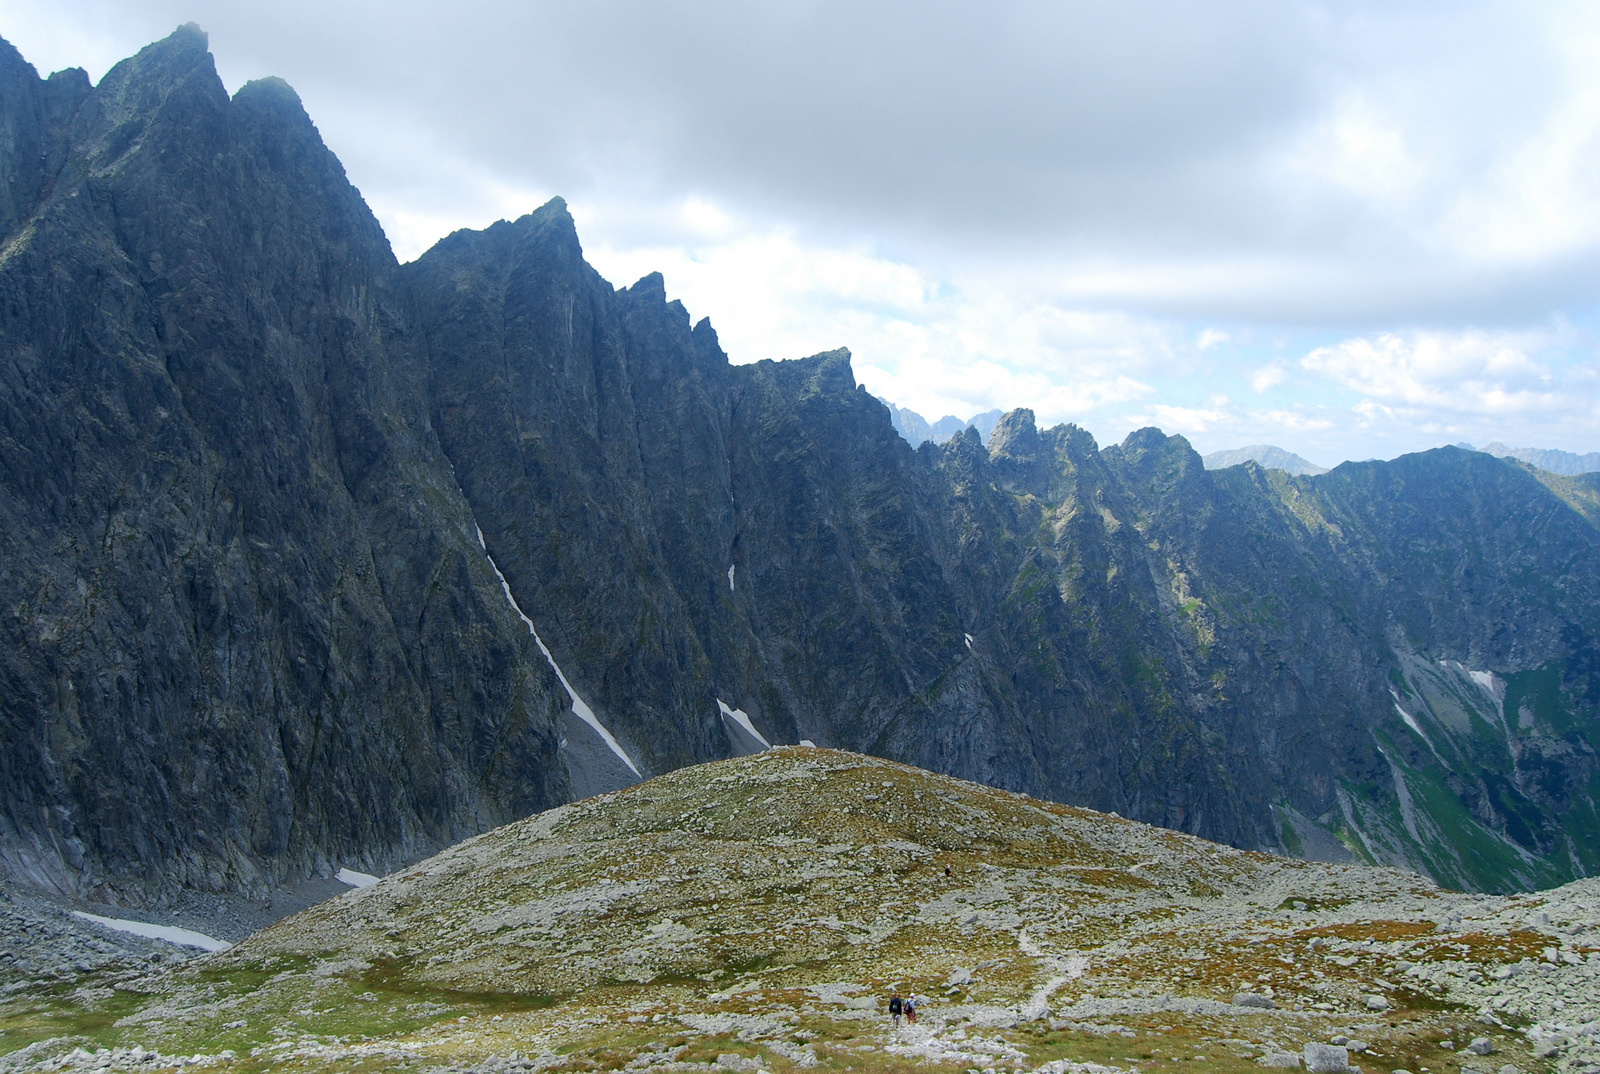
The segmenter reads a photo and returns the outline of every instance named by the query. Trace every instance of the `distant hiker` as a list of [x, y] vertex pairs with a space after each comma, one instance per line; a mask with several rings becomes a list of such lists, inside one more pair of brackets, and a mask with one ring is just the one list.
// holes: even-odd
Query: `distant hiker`
[[917, 997], [913, 994], [907, 996], [904, 1001], [903, 1007], [906, 1020], [908, 1025], [916, 1023], [917, 1015]]
[[889, 1003], [889, 1010], [894, 1024], [897, 1028], [900, 1023], [900, 1019], [904, 1008], [904, 1004], [902, 999], [897, 993], [891, 996]]
[[947, 863], [944, 868], [944, 875], [948, 878], [952, 876], [952, 871], [951, 866]]

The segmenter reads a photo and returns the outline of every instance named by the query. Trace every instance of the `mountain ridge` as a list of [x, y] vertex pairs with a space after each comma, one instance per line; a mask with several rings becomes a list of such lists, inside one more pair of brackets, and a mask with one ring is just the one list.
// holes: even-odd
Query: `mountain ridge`
[[981, 439], [986, 441], [994, 426], [1004, 412], [997, 409], [978, 414], [964, 422], [950, 414], [930, 423], [921, 415], [907, 408], [901, 408], [885, 399], [880, 399], [889, 410], [892, 425], [914, 449], [926, 441], [941, 445], [968, 428], [976, 429]]
[[1298, 455], [1272, 445], [1251, 445], [1240, 448], [1213, 452], [1202, 457], [1207, 469], [1221, 469], [1253, 462], [1270, 469], [1278, 469], [1299, 476], [1315, 476], [1327, 472], [1327, 468], [1312, 463]]
[[[1544, 886], [1600, 870], [1600, 493], [1595, 484], [1452, 448], [1300, 477], [1250, 464], [1210, 472], [1186, 440], [1146, 428], [1104, 449], [1074, 425], [1040, 430], [1028, 410], [914, 449], [853, 375], [848, 350], [736, 366], [653, 273], [619, 291], [589, 267], [565, 203], [448, 238], [403, 267], [291, 89], [267, 79], [226, 95], [198, 30], [184, 29], [111, 70], [97, 87], [71, 75], [55, 90], [0, 55], [0, 76], [20, 81], [0, 134], [48, 146], [9, 187], [36, 199], [12, 218], [0, 263], [0, 608], [0, 728], [0, 865], [12, 879], [106, 902], [163, 905], [184, 891], [270, 893], [343, 867], [378, 873], [505, 821], [646, 776], [776, 743], [810, 740], [1121, 814], [1254, 849], [1295, 849], [1415, 867], [1456, 886], [1500, 890]], [[80, 93], [70, 117], [40, 103]]]
[[1496, 457], [1508, 457], [1521, 460], [1546, 471], [1564, 476], [1575, 476], [1600, 472], [1600, 451], [1582, 454], [1555, 449], [1546, 449], [1526, 447], [1510, 447], [1495, 440], [1481, 448], [1464, 445], [1468, 450], [1478, 450]]

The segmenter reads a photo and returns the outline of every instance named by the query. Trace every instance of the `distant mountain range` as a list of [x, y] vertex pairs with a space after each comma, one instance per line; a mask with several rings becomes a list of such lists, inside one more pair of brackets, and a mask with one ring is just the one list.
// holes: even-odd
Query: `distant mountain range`
[[[1555, 449], [1511, 447], [1499, 442], [1492, 442], [1481, 448], [1465, 442], [1455, 445], [1464, 450], [1482, 452], [1498, 458], [1514, 458], [1551, 473], [1564, 476], [1574, 476], [1600, 472], [1600, 452], [1581, 454]], [[1326, 468], [1317, 465], [1296, 454], [1272, 445], [1252, 445], [1239, 448], [1213, 452], [1202, 457], [1207, 470], [1219, 470], [1253, 461], [1264, 468], [1282, 470], [1295, 475], [1312, 476], [1329, 472]]]
[[1555, 449], [1545, 449], [1525, 447], [1510, 447], [1497, 441], [1478, 448], [1464, 443], [1457, 446], [1470, 450], [1478, 450], [1496, 457], [1518, 459], [1551, 473], [1568, 476], [1600, 472], [1600, 451], [1581, 454]]
[[885, 399], [878, 399], [889, 409], [892, 427], [914, 448], [926, 442], [941, 444], [948, 442], [951, 438], [969, 428], [974, 428], [985, 443], [1004, 411], [997, 409], [976, 415], [964, 422], [955, 416], [948, 415], [931, 424], [921, 415], [914, 411], [899, 407]]
[[1252, 445], [1239, 448], [1214, 452], [1203, 456], [1204, 467], [1209, 470], [1219, 470], [1253, 461], [1264, 468], [1275, 469], [1302, 476], [1313, 476], [1328, 472], [1327, 468], [1319, 466], [1294, 453], [1272, 445]]

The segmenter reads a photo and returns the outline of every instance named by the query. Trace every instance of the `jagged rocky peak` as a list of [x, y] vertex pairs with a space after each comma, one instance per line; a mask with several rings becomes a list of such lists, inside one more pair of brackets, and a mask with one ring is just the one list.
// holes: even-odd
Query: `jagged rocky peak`
[[652, 271], [639, 279], [627, 290], [630, 295], [638, 299], [666, 304], [665, 279], [662, 273], [658, 271]]
[[1131, 481], [1140, 484], [1146, 493], [1164, 496], [1184, 487], [1196, 490], [1210, 488], [1202, 459], [1182, 435], [1167, 436], [1160, 429], [1149, 427], [1131, 432], [1120, 445], [1113, 445], [1104, 452], [1108, 464], [1117, 467]]
[[833, 394], [854, 391], [857, 387], [851, 363], [852, 355], [848, 348], [841, 347], [802, 358], [782, 361], [763, 360], [752, 367], [773, 378], [778, 383], [806, 394]]
[[506, 266], [531, 260], [565, 267], [569, 272], [587, 269], [576, 228], [564, 199], [555, 197], [534, 211], [514, 220], [500, 220], [483, 229], [460, 229], [442, 238], [419, 258], [447, 262], [463, 258]]
[[1328, 472], [1326, 468], [1312, 463], [1298, 455], [1273, 445], [1250, 445], [1240, 448], [1213, 452], [1204, 456], [1204, 464], [1209, 469], [1221, 469], [1253, 462], [1264, 468], [1281, 470], [1297, 476], [1313, 476]]
[[1033, 411], [1022, 408], [1009, 412], [998, 421], [990, 437], [988, 452], [989, 459], [1006, 486], [1015, 491], [1024, 491], [1051, 502], [1058, 502], [1070, 493], [1076, 469], [1084, 465], [1098, 466], [1099, 449], [1092, 435], [1074, 424], [1066, 423], [1041, 431], [1036, 428]]
[[79, 67], [53, 73], [48, 80], [41, 80], [36, 71], [9, 42], [0, 39], [0, 100], [7, 104], [0, 112], [0, 238], [8, 237], [33, 210], [46, 182], [62, 165], [68, 142], [68, 127], [72, 117], [91, 89], [87, 74]]
[[1059, 469], [1046, 441], [1037, 431], [1033, 410], [1020, 407], [1005, 414], [997, 423], [990, 437], [988, 451], [990, 461], [1008, 489], [1028, 492], [1036, 496], [1047, 497], [1049, 488]]
[[817, 392], [844, 392], [856, 390], [856, 384], [851, 363], [852, 355], [848, 348], [842, 347], [829, 351], [819, 353], [804, 361], [816, 364], [811, 382]]
[[1031, 409], [1017, 408], [1003, 415], [991, 434], [988, 450], [993, 458], [1008, 457], [1019, 462], [1032, 462], [1040, 449], [1040, 439], [1035, 423], [1035, 415]]

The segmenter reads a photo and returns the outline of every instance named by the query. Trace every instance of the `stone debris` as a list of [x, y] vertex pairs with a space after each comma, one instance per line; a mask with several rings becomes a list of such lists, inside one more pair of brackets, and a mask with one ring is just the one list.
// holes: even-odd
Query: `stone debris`
[[138, 1045], [106, 1049], [96, 1049], [79, 1046], [63, 1053], [59, 1051], [63, 1041], [54, 1038], [11, 1053], [0, 1060], [0, 1072], [7, 1074], [35, 1071], [45, 1074], [62, 1071], [149, 1071], [179, 1069], [190, 1066], [211, 1066], [231, 1064], [239, 1058], [235, 1052], [228, 1050], [213, 1054], [170, 1055]]
[[902, 1025], [883, 1048], [888, 1054], [940, 1063], [963, 1063], [987, 1069], [1001, 1063], [1011, 1067], [1030, 1065], [1025, 1053], [1004, 1038], [996, 1036], [969, 1035], [964, 1028], [943, 1029], [939, 1024], [919, 1024], [914, 1026]]
[[1119, 1074], [1124, 1068], [1106, 1066], [1093, 1063], [1081, 1063], [1063, 1059], [1045, 1063], [1035, 1070], [1033, 1074]]
[[1265, 1067], [1274, 1068], [1300, 1068], [1302, 1061], [1302, 1056], [1294, 1053], [1279, 1051], [1274, 1051], [1257, 1058], [1257, 1063]]

